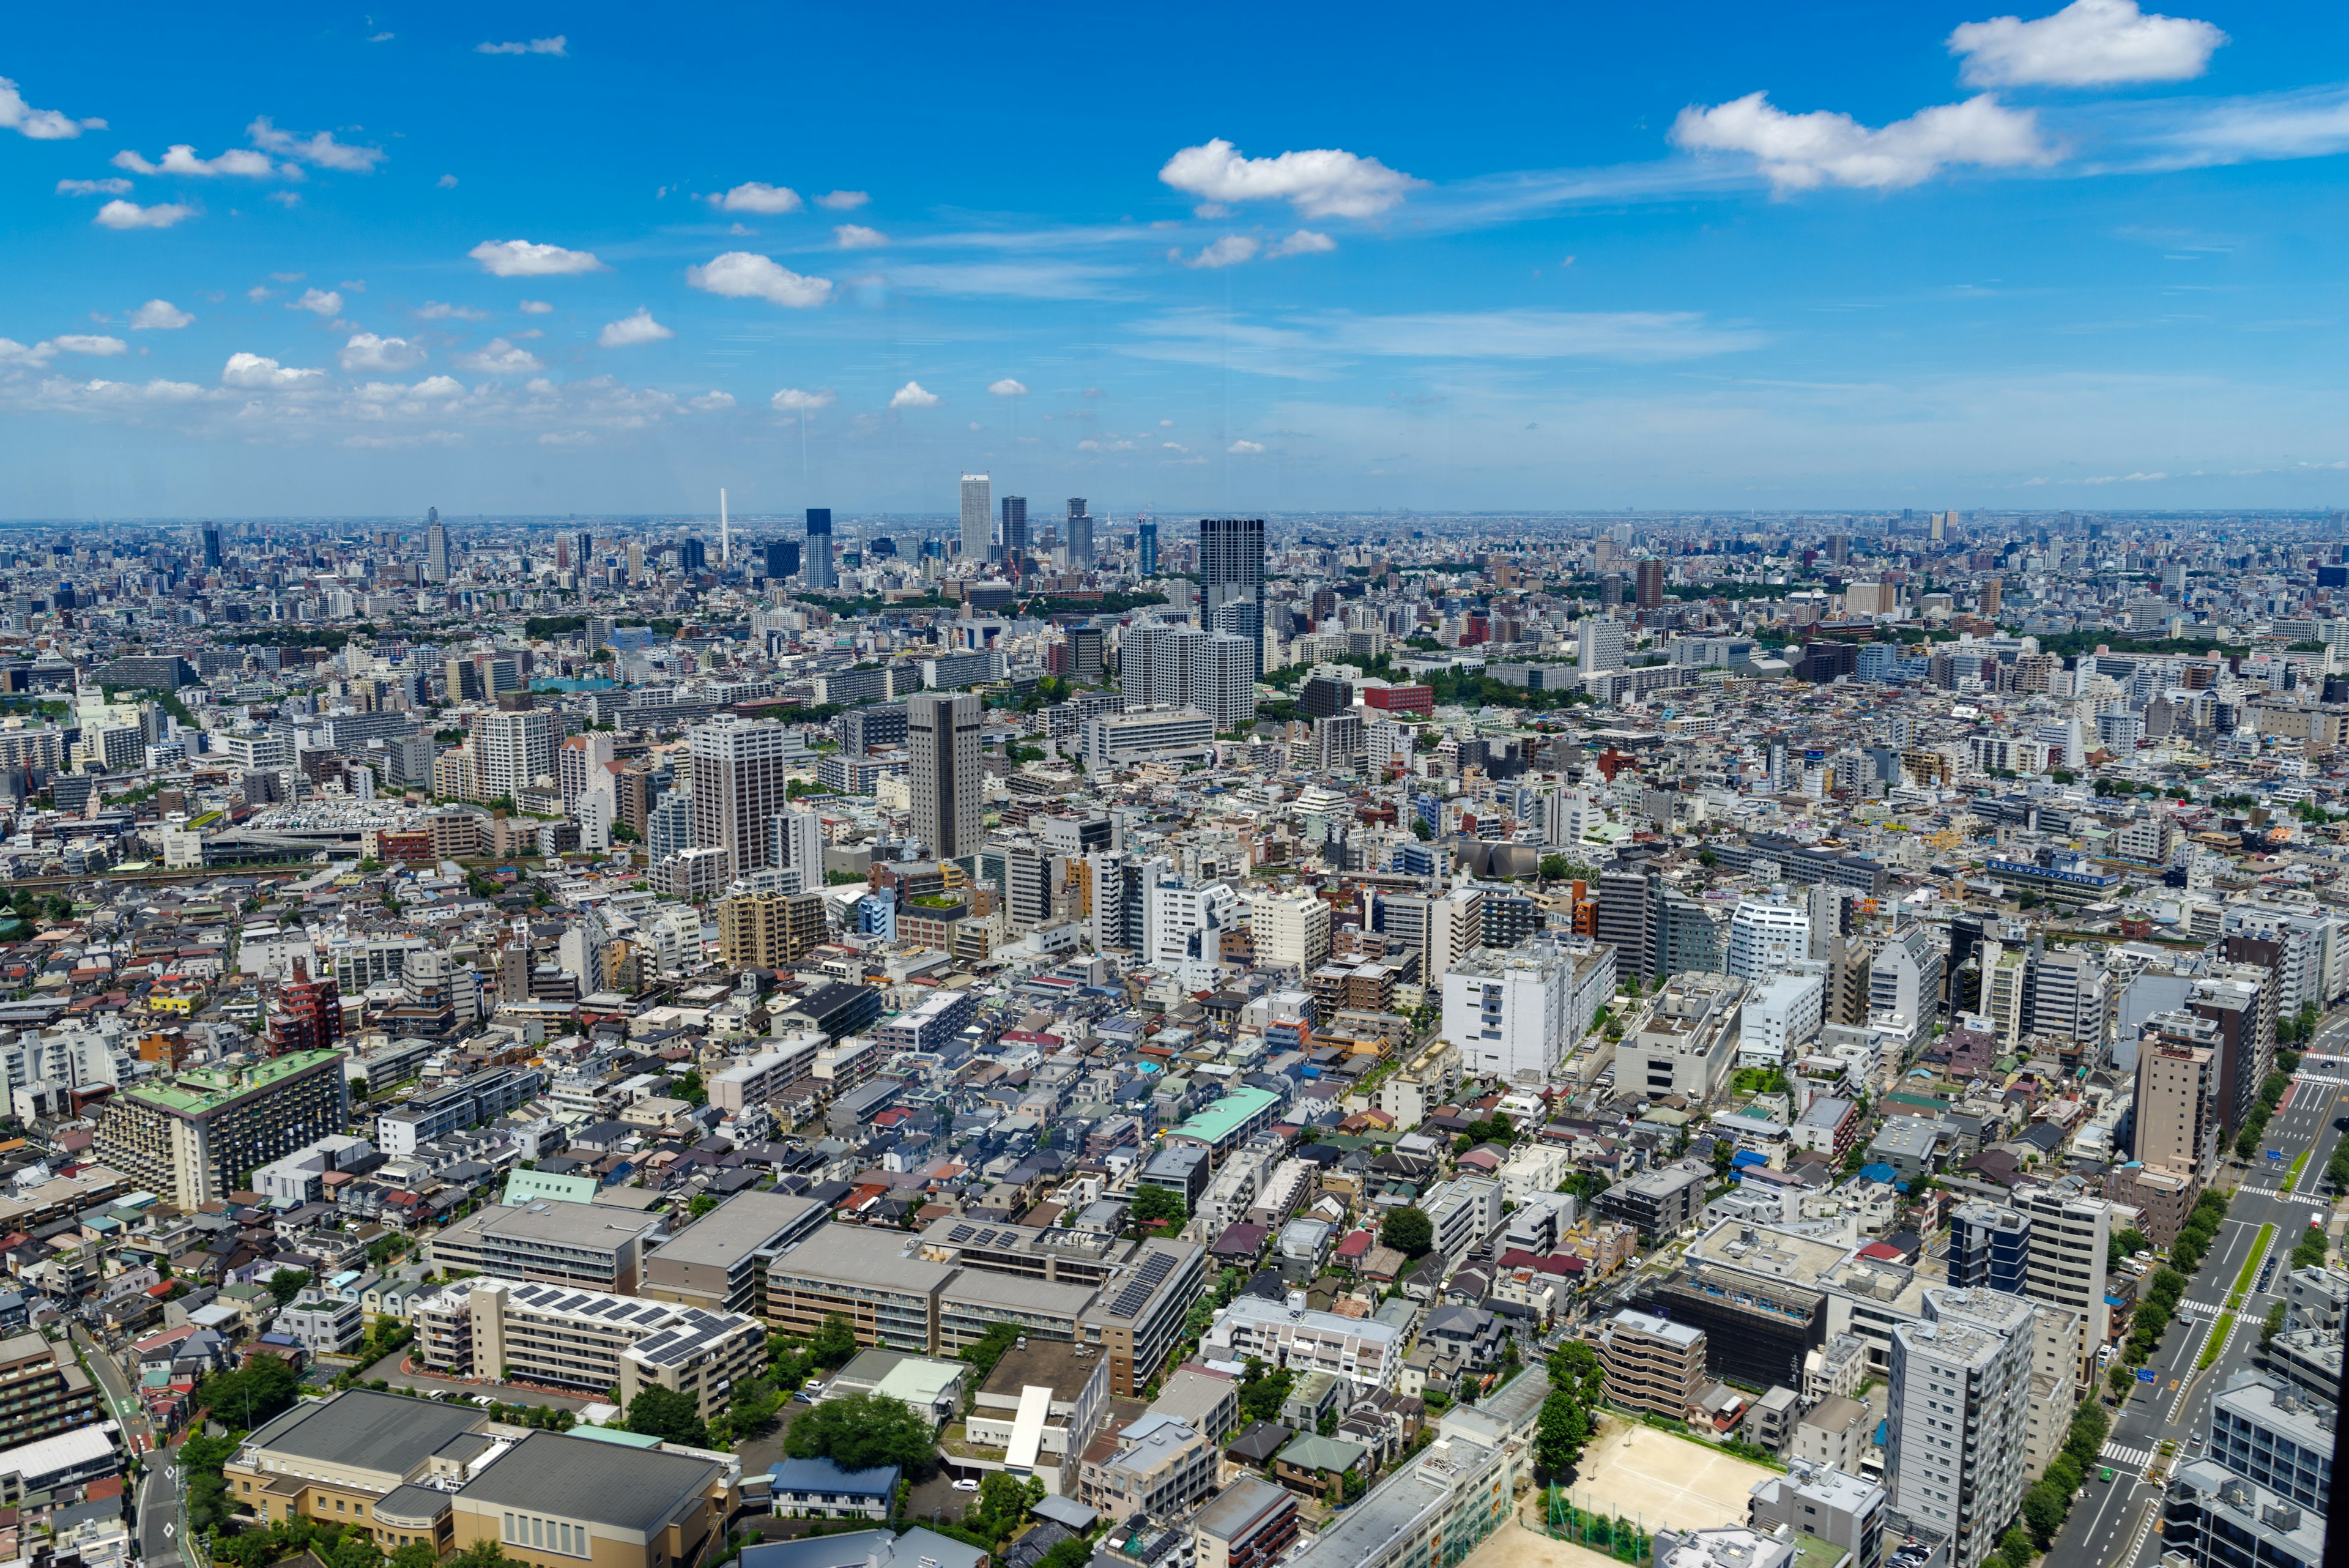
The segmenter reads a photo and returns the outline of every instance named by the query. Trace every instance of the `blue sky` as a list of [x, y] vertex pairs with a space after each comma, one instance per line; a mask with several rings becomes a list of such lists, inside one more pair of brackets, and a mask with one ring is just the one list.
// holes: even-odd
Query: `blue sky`
[[2349, 25], [2336, 7], [2077, 2], [2005, 14], [1999, 5], [1516, 7], [1431, 27], [1424, 7], [258, 7], [222, 16], [153, 6], [113, 21], [99, 48], [84, 16], [17, 9], [0, 34], [0, 448], [10, 517], [709, 511], [722, 483], [739, 510], [947, 511], [960, 471], [989, 470], [999, 492], [1092, 498], [1095, 510], [1926, 507], [2219, 509], [2349, 504], [2341, 319]]

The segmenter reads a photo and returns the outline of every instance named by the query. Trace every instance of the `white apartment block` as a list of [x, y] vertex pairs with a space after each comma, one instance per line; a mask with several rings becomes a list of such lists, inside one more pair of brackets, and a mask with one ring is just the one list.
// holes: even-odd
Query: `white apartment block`
[[1934, 1288], [1924, 1293], [1927, 1321], [1898, 1324], [1892, 1327], [1886, 1473], [1892, 1508], [1950, 1536], [1953, 1568], [1979, 1568], [2019, 1508], [2025, 1484], [2033, 1335], [2033, 1309], [2025, 1300], [1993, 1292]]
[[1305, 974], [1328, 961], [1331, 951], [1331, 915], [1330, 904], [1317, 897], [1309, 895], [1294, 898], [1258, 897], [1249, 901], [1249, 929], [1257, 968], [1293, 968]]
[[1763, 980], [1810, 957], [1811, 930], [1808, 911], [1805, 907], [1771, 899], [1741, 898], [1731, 916], [1725, 966], [1729, 975], [1752, 981]]
[[[1759, 981], [1749, 996], [1743, 1015], [1737, 1058], [1740, 1066], [1772, 1067], [1791, 1059], [1818, 1035], [1823, 1023], [1826, 980], [1820, 973], [1779, 972]], [[1806, 959], [1800, 961], [1807, 968], [1822, 967]]]
[[1390, 1386], [1406, 1347], [1398, 1327], [1371, 1318], [1351, 1318], [1304, 1307], [1302, 1295], [1293, 1294], [1283, 1303], [1242, 1294], [1220, 1311], [1202, 1339], [1202, 1354], [1213, 1359], [1244, 1360], [1251, 1355], [1299, 1373], [1324, 1371], [1346, 1378], [1365, 1391]]
[[1500, 1181], [1480, 1177], [1460, 1177], [1439, 1184], [1429, 1191], [1421, 1204], [1434, 1227], [1434, 1249], [1456, 1264], [1479, 1242], [1500, 1226], [1503, 1216], [1504, 1189]]

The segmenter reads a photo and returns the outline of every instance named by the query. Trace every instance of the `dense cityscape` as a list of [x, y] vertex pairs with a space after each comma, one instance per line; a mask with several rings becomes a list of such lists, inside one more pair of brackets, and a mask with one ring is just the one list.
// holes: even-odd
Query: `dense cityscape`
[[1874, 514], [1149, 518], [1027, 500], [968, 473], [936, 516], [219, 521], [19, 529], [0, 543], [9, 1144], [9, 1376], [32, 1396], [0, 1415], [0, 1481], [18, 1549], [264, 1564], [304, 1548], [336, 1567], [511, 1560], [1121, 1568], [1421, 1568], [1485, 1550], [1739, 1568], [2133, 1564], [2152, 1544], [2197, 1563], [2321, 1561], [2343, 1338], [2337, 1003], [2349, 999], [2347, 545], [2339, 514]]

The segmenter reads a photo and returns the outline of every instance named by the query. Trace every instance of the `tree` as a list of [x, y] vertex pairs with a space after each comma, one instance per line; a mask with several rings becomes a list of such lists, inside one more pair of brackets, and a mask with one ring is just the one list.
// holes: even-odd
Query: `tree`
[[305, 1286], [310, 1282], [311, 1276], [308, 1272], [295, 1268], [284, 1268], [274, 1272], [265, 1282], [265, 1287], [270, 1293], [276, 1305], [282, 1308], [292, 1303]]
[[811, 1360], [818, 1366], [829, 1369], [843, 1365], [854, 1356], [858, 1348], [853, 1328], [844, 1315], [834, 1313], [827, 1315], [809, 1344], [808, 1350]]
[[1535, 1446], [1536, 1468], [1542, 1476], [1553, 1478], [1563, 1474], [1575, 1464], [1589, 1434], [1587, 1416], [1573, 1395], [1563, 1390], [1555, 1390], [1546, 1397], [1537, 1418]]
[[1432, 1219], [1417, 1208], [1402, 1208], [1390, 1211], [1382, 1221], [1381, 1231], [1381, 1244], [1414, 1258], [1425, 1255], [1433, 1246], [1434, 1233]]
[[978, 1499], [962, 1517], [963, 1528], [999, 1542], [1015, 1531], [1028, 1516], [1028, 1511], [1044, 1500], [1044, 1483], [1032, 1475], [1024, 1481], [1005, 1470], [992, 1470], [978, 1479]]
[[625, 1423], [626, 1430], [690, 1448], [708, 1448], [709, 1435], [693, 1397], [678, 1391], [657, 1386], [647, 1386], [630, 1402]]
[[707, 1091], [702, 1076], [698, 1071], [688, 1070], [677, 1078], [672, 1085], [673, 1096], [693, 1106], [699, 1106], [707, 1104]]
[[2142, 1232], [2132, 1227], [2125, 1227], [2111, 1234], [2108, 1241], [2108, 1268], [2116, 1268], [2137, 1251], [2149, 1249], [2150, 1241]]
[[693, 1197], [688, 1205], [688, 1220], [697, 1220], [717, 1209], [722, 1200], [716, 1195], [705, 1192]]
[[1146, 1185], [1136, 1189], [1129, 1209], [1129, 1222], [1137, 1234], [1160, 1225], [1176, 1231], [1188, 1218], [1187, 1208], [1182, 1197], [1172, 1189], [1157, 1186]]
[[497, 1540], [488, 1539], [480, 1542], [460, 1552], [451, 1560], [451, 1568], [514, 1568], [512, 1561], [507, 1557]]
[[289, 1365], [274, 1355], [255, 1355], [243, 1369], [208, 1376], [197, 1388], [195, 1401], [227, 1427], [252, 1429], [294, 1406], [299, 1388], [299, 1378]]
[[1433, 829], [1424, 818], [1415, 816], [1413, 821], [1412, 830], [1415, 838], [1422, 843], [1432, 841], [1434, 836]]
[[392, 1568], [438, 1568], [438, 1550], [432, 1545], [420, 1541], [413, 1541], [394, 1550], [388, 1558]]
[[824, 1400], [793, 1417], [786, 1437], [786, 1452], [794, 1459], [826, 1458], [844, 1469], [863, 1469], [881, 1466], [898, 1466], [909, 1471], [926, 1470], [936, 1459], [935, 1429], [926, 1416], [917, 1414], [902, 1400], [875, 1393], [859, 1393]]
[[1565, 856], [1554, 854], [1542, 857], [1538, 863], [1537, 873], [1544, 881], [1557, 881], [1569, 879], [1569, 863]]

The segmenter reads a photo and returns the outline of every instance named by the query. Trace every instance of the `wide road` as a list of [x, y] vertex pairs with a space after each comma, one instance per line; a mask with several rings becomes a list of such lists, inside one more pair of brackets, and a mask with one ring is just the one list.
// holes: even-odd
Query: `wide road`
[[[2138, 1383], [2116, 1417], [2100, 1464], [2116, 1472], [2109, 1486], [2091, 1477], [2047, 1557], [2046, 1568], [2146, 1568], [2159, 1558], [2160, 1537], [2151, 1530], [2161, 1489], [2145, 1478], [2165, 1439], [2176, 1443], [2178, 1459], [2195, 1456], [2207, 1437], [2209, 1397], [2236, 1372], [2255, 1366], [2262, 1320], [2285, 1286], [2289, 1254], [2312, 1219], [2330, 1216], [2333, 1194], [2313, 1195], [2339, 1138], [2333, 1121], [2349, 1114], [2349, 1061], [2335, 1054], [2349, 1046], [2349, 1011], [2327, 1020], [2264, 1134], [2261, 1150], [2230, 1200], [2229, 1216], [2147, 1369], [2155, 1380]], [[2252, 1291], [2237, 1314], [2223, 1353], [2209, 1369], [2197, 1373], [2197, 1365], [2263, 1223], [2276, 1226], [2267, 1254], [2278, 1261], [2267, 1292]], [[2283, 1174], [2303, 1148], [2312, 1151], [2294, 1194], [2279, 1191]], [[2282, 1151], [2280, 1162], [2266, 1158], [2268, 1148]]]
[[137, 1524], [140, 1557], [149, 1568], [181, 1568], [178, 1546], [180, 1510], [179, 1465], [169, 1449], [159, 1450], [144, 1405], [131, 1391], [128, 1378], [114, 1356], [75, 1324], [71, 1335], [120, 1430], [125, 1449], [144, 1459], [145, 1469], [137, 1479]]

